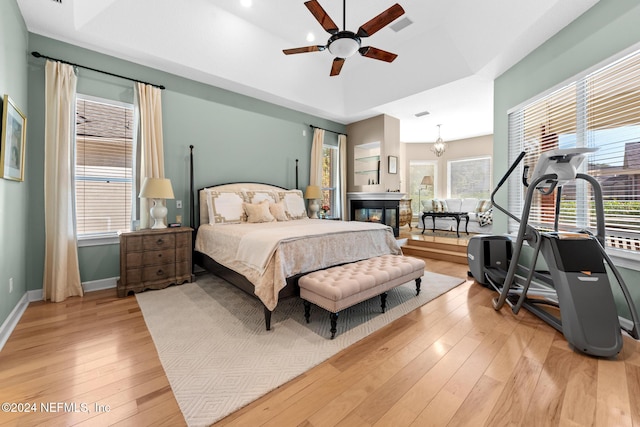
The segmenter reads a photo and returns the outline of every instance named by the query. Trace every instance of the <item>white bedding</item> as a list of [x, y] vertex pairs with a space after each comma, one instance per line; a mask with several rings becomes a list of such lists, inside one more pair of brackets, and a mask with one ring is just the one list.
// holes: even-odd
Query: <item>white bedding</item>
[[302, 220], [253, 224], [249, 223], [218, 225], [201, 225], [198, 230], [195, 249], [207, 255], [217, 262], [245, 276], [255, 287], [255, 293], [270, 311], [277, 306], [278, 293], [286, 284], [286, 278], [294, 275], [345, 263], [387, 254], [401, 254], [401, 250], [390, 227], [375, 223], [355, 222], [302, 219]]

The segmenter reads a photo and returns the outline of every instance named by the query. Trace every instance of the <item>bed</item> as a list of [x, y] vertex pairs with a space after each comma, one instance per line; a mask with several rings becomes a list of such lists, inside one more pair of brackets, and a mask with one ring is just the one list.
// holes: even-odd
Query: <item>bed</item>
[[270, 329], [271, 312], [275, 310], [280, 299], [299, 295], [298, 278], [310, 272], [386, 254], [401, 254], [401, 250], [390, 227], [376, 223], [308, 219], [301, 191], [263, 183], [241, 182], [208, 186], [197, 190], [199, 221], [192, 217], [192, 223], [196, 225], [194, 252], [194, 263], [226, 280], [261, 301], [264, 307], [266, 330]]

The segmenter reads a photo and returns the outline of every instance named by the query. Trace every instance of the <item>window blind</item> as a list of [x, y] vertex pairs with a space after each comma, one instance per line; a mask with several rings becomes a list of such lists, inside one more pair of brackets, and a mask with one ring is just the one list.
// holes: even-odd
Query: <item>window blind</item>
[[[596, 177], [603, 190], [607, 246], [640, 253], [640, 50], [589, 74], [509, 114], [509, 158], [512, 163], [521, 151], [526, 151], [527, 155], [517, 171], [510, 178], [508, 184], [508, 197], [509, 209], [520, 217], [526, 191], [521, 182], [521, 178], [524, 165], [529, 165], [531, 171], [542, 152], [557, 148], [592, 147], [599, 149], [582, 165], [582, 172]], [[559, 226], [560, 230], [583, 229], [595, 230], [595, 210], [590, 185], [579, 181], [563, 187]], [[555, 195], [544, 196], [536, 194], [530, 213], [530, 223], [544, 229], [552, 229], [555, 209]], [[509, 220], [509, 232], [515, 232], [518, 227], [517, 221]]]
[[133, 170], [132, 164], [133, 154], [133, 109], [131, 105], [120, 105], [103, 101], [78, 97], [76, 105], [76, 147], [75, 158], [76, 224], [78, 237], [115, 234], [119, 231], [126, 231], [130, 229], [131, 218]]

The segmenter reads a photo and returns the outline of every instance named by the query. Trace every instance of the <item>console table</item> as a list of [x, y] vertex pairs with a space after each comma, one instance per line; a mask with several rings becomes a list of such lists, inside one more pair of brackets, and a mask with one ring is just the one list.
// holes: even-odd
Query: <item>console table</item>
[[456, 221], [456, 229], [457, 237], [460, 238], [459, 229], [461, 218], [463, 218], [466, 220], [465, 225], [465, 231], [468, 236], [468, 228], [469, 216], [467, 212], [423, 212], [422, 217], [423, 230], [422, 233], [423, 235], [426, 228], [425, 221], [425, 217], [431, 217], [433, 222], [433, 227], [432, 231], [435, 232], [435, 218], [454, 218]]

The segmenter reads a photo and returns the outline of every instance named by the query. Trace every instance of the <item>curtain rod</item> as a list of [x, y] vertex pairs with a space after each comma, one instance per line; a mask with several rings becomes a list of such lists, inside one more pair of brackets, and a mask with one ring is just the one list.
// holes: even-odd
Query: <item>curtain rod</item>
[[116, 77], [136, 82], [154, 86], [164, 91], [165, 86], [146, 82], [139, 80], [120, 75], [105, 71], [100, 70], [82, 65], [59, 59], [54, 58], [44, 55], [43, 55], [36, 51], [31, 53], [34, 57], [47, 59], [67, 64], [73, 66], [82, 68]]
[[322, 128], [317, 126], [312, 125], [308, 125], [312, 128], [317, 129], [315, 128], [330, 132], [340, 135], [344, 135], [347, 136], [347, 134], [345, 133], [338, 132], [331, 130]]

